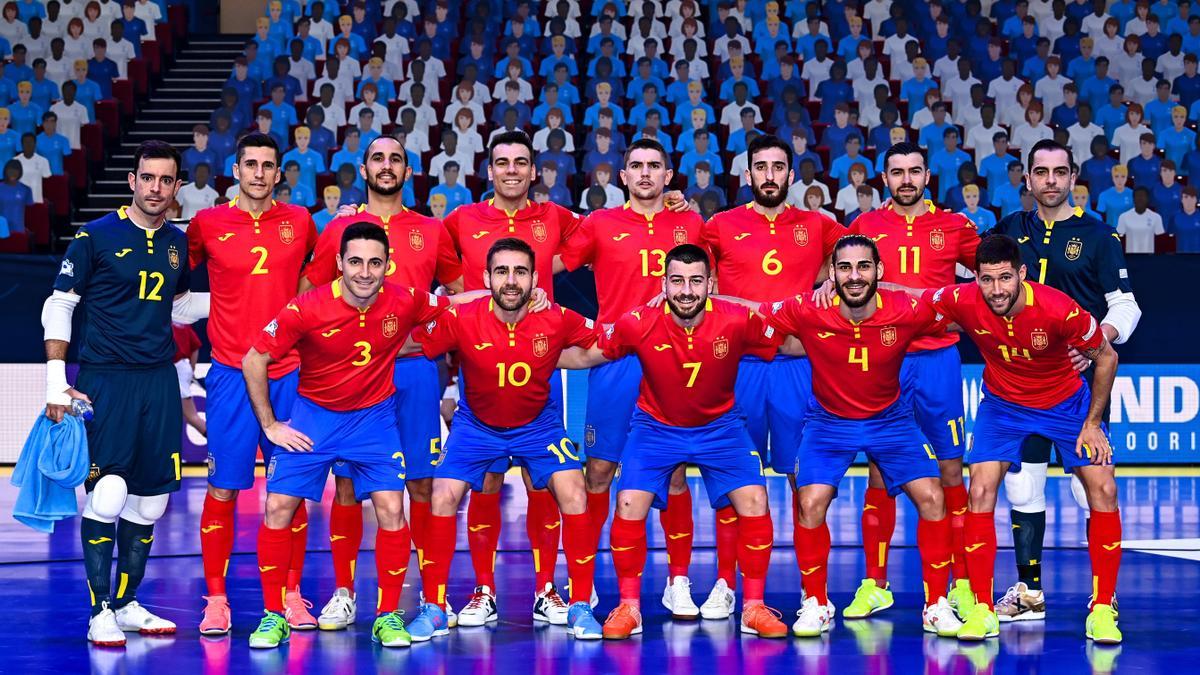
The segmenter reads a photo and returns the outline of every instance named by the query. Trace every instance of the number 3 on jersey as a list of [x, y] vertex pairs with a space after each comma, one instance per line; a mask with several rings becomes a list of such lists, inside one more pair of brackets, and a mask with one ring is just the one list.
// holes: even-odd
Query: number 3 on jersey
[[366, 341], [357, 341], [353, 346], [359, 349], [359, 353], [358, 358], [351, 362], [352, 365], [359, 367], [367, 365], [371, 359], [371, 344]]

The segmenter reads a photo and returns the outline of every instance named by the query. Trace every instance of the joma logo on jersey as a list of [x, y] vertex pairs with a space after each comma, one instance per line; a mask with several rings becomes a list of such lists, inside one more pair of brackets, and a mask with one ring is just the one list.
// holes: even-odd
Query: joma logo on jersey
[[881, 328], [880, 335], [881, 343], [885, 346], [891, 346], [895, 344], [897, 340], [897, 329], [893, 326], [888, 326]]
[[283, 221], [279, 226], [278, 231], [280, 239], [284, 244], [291, 244], [294, 240], [294, 229], [289, 221]]
[[543, 357], [549, 352], [549, 344], [548, 337], [544, 335], [539, 335], [534, 337], [532, 342], [533, 352], [536, 357]]
[[410, 248], [414, 251], [421, 251], [424, 247], [424, 238], [423, 233], [417, 230], [414, 230], [409, 232], [409, 242]]
[[545, 224], [539, 220], [534, 220], [531, 226], [532, 235], [535, 240], [539, 242], [544, 242], [547, 238], [547, 228]]
[[1043, 350], [1047, 348], [1049, 343], [1048, 335], [1044, 330], [1038, 329], [1031, 332], [1031, 346], [1036, 350]]
[[940, 251], [944, 249], [946, 244], [944, 232], [940, 229], [934, 229], [929, 236], [931, 248], [936, 251]]
[[673, 240], [675, 245], [682, 245], [688, 243], [687, 241], [688, 237], [686, 228], [678, 227], [673, 231]]
[[803, 226], [798, 226], [793, 229], [794, 243], [798, 246], [807, 246], [809, 239], [809, 234], [807, 228]]
[[727, 339], [723, 337], [715, 339], [712, 345], [713, 355], [716, 359], [723, 359], [729, 354], [729, 344]]
[[1079, 259], [1082, 254], [1083, 248], [1083, 242], [1079, 239], [1074, 237], [1066, 243], [1065, 253], [1065, 257], [1069, 260], [1073, 261]]
[[391, 338], [397, 334], [399, 327], [399, 323], [398, 318], [394, 315], [387, 315], [382, 322], [382, 330], [385, 338]]
[[180, 254], [178, 249], [173, 245], [171, 245], [168, 250], [168, 261], [172, 269], [179, 269], [180, 263]]

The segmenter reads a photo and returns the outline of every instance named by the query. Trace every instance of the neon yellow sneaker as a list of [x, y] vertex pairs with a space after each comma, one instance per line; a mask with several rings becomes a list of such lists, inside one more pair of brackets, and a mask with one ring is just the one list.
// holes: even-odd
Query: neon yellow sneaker
[[276, 612], [266, 611], [257, 629], [250, 635], [249, 646], [254, 649], [277, 648], [282, 642], [287, 642], [290, 636], [290, 628], [285, 618]]
[[959, 579], [954, 581], [952, 587], [947, 595], [947, 599], [952, 609], [954, 609], [960, 619], [965, 618], [972, 608], [976, 603], [975, 596], [967, 579]]
[[994, 610], [982, 603], [976, 603], [969, 612], [962, 626], [957, 633], [957, 639], [964, 641], [979, 641], [999, 636], [999, 620]]
[[848, 619], [859, 619], [868, 617], [890, 607], [894, 604], [894, 598], [892, 593], [889, 589], [879, 587], [874, 579], [864, 579], [857, 590], [853, 600], [843, 611], [843, 618]]
[[1098, 644], [1118, 644], [1122, 642], [1123, 636], [1116, 623], [1116, 612], [1110, 605], [1098, 604], [1093, 606], [1086, 621], [1086, 637]]

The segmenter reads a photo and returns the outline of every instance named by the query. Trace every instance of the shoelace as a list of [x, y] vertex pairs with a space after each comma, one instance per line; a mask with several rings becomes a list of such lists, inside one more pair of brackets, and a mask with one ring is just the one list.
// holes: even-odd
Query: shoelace
[[385, 625], [389, 628], [399, 630], [404, 628], [404, 623], [401, 617], [402, 611], [398, 610], [388, 613], [385, 617]]
[[750, 614], [752, 619], [754, 618], [754, 614], [764, 611], [768, 612], [777, 619], [782, 620], [783, 614], [774, 608], [763, 604], [754, 604], [744, 610], [744, 614]]
[[201, 596], [206, 602], [207, 606], [228, 607], [228, 599], [224, 596]]
[[1013, 586], [1008, 588], [1005, 594], [997, 604], [999, 606], [1004, 606], [1017, 605], [1019, 601], [1019, 596], [1020, 594], [1016, 586]]
[[463, 610], [465, 612], [471, 610], [478, 610], [486, 608], [486, 602], [490, 599], [488, 595], [483, 593], [474, 593], [470, 600]]
[[556, 590], [551, 590], [543, 596], [548, 603], [554, 608], [559, 609], [564, 609], [568, 607]]
[[335, 595], [327, 604], [322, 613], [336, 613], [338, 612], [349, 615], [352, 605], [349, 596]]
[[302, 608], [306, 610], [312, 608], [313, 604], [309, 601], [298, 595], [293, 595], [292, 597], [287, 599], [286, 604], [288, 610], [293, 610], [298, 611]]
[[627, 615], [636, 620], [636, 616], [634, 614], [634, 608], [630, 605], [624, 604], [620, 604], [613, 609], [607, 617], [605, 622], [606, 624], [613, 619], [622, 615]]
[[278, 629], [280, 624], [283, 619], [277, 614], [272, 612], [267, 614], [266, 614], [260, 623], [259, 631], [273, 631]]

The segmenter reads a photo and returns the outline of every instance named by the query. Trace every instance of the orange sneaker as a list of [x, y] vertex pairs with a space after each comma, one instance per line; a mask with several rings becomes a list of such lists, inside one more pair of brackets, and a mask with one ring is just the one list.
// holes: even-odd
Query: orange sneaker
[[633, 604], [622, 602], [608, 616], [603, 627], [603, 638], [608, 639], [625, 639], [642, 632], [642, 623], [640, 609]]
[[315, 630], [318, 626], [317, 620], [308, 610], [313, 607], [312, 603], [306, 600], [296, 591], [286, 592], [284, 603], [285, 609], [285, 616], [290, 627], [295, 630]]
[[231, 629], [231, 613], [227, 597], [224, 595], [204, 596], [207, 603], [203, 613], [203, 618], [198, 631], [203, 635], [215, 636], [228, 634]]
[[744, 605], [741, 623], [741, 632], [767, 638], [782, 638], [786, 636], [788, 631], [787, 627], [781, 620], [782, 616], [780, 612], [760, 602]]

